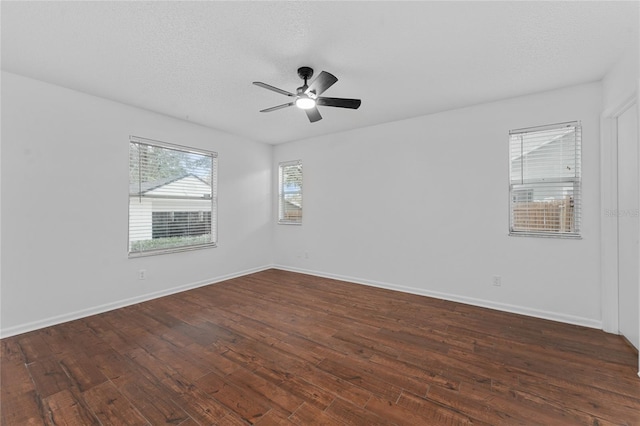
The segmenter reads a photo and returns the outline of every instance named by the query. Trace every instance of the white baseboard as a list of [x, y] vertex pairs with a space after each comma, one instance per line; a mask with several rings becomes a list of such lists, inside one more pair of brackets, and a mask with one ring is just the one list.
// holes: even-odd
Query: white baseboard
[[419, 295], [431, 297], [481, 307], [539, 318], [597, 329], [602, 329], [602, 321], [595, 320], [561, 313], [552, 312], [514, 305], [463, 296], [458, 295], [403, 286], [372, 280], [317, 271], [279, 265], [273, 265], [273, 268], [287, 271], [300, 273], [354, 283]]
[[0, 338], [4, 338], [59, 324], [83, 318], [139, 303], [182, 292], [200, 287], [243, 276], [273, 268], [272, 264], [250, 269], [200, 281], [183, 285], [160, 291], [146, 294], [81, 310], [23, 324], [16, 326], [0, 329]]
[[0, 329], [0, 339], [79, 319], [181, 292], [262, 271], [272, 268], [365, 285], [462, 303], [477, 306], [534, 317], [598, 329], [602, 329], [602, 322], [596, 320], [558, 313], [534, 309], [526, 307], [496, 302], [447, 293], [432, 291], [366, 279], [274, 264], [276, 265], [267, 265], [167, 289], [97, 306], [12, 327]]

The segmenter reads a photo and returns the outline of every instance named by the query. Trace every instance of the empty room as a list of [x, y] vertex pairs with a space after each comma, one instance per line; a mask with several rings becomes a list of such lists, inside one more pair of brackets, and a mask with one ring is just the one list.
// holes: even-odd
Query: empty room
[[333, 1], [0, 2], [1, 35], [0, 260], [0, 422], [9, 425], [640, 425], [640, 256], [639, 171], [640, 1], [540, 2]]

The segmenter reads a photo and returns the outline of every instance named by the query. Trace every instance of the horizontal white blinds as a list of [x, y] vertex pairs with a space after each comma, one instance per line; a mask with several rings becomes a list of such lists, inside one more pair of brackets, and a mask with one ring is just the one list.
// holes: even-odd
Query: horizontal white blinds
[[301, 161], [284, 162], [279, 164], [279, 223], [284, 224], [301, 224], [302, 220], [302, 184], [303, 180], [302, 171], [302, 165]]
[[217, 160], [217, 153], [186, 148], [145, 139], [132, 137], [130, 141], [129, 162], [129, 255], [149, 254], [211, 246], [216, 244]]
[[581, 210], [581, 126], [577, 121], [548, 126], [511, 131], [509, 146], [510, 170], [510, 234], [579, 237]]

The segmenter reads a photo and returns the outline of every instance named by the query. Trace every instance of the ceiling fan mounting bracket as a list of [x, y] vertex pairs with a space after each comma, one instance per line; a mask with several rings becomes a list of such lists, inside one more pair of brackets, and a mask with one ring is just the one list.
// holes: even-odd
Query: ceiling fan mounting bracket
[[309, 67], [304, 66], [299, 68], [298, 69], [298, 74], [301, 79], [305, 80], [305, 82], [313, 76], [313, 69]]

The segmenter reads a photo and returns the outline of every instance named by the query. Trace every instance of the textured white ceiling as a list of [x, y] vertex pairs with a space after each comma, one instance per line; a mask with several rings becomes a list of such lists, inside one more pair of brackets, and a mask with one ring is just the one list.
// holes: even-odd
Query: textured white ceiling
[[[624, 51], [638, 45], [639, 2], [240, 2], [1, 2], [2, 69], [180, 118], [267, 143], [279, 143], [421, 115], [601, 79]], [[360, 110], [319, 107], [324, 119], [311, 125], [303, 112], [293, 107], [265, 114], [258, 110], [287, 102], [289, 98], [250, 84], [258, 80], [292, 92], [302, 84], [295, 70], [304, 65], [333, 73], [340, 79], [324, 96], [362, 98]]]

